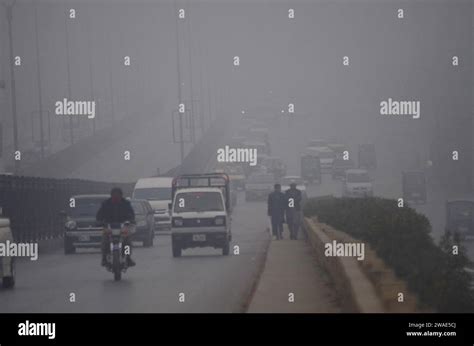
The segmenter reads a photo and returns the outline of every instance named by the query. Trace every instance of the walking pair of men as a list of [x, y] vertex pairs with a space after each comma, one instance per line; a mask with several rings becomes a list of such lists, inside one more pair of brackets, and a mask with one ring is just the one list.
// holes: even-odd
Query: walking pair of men
[[301, 227], [302, 215], [302, 211], [301, 207], [302, 201], [302, 192], [296, 188], [296, 183], [291, 183], [289, 188], [284, 194], [281, 190], [281, 184], [274, 184], [274, 191], [268, 195], [268, 216], [270, 217], [273, 236], [278, 240], [282, 239], [283, 225], [285, 222], [285, 214], [286, 216], [286, 220], [290, 233], [290, 239], [297, 240], [299, 229]]

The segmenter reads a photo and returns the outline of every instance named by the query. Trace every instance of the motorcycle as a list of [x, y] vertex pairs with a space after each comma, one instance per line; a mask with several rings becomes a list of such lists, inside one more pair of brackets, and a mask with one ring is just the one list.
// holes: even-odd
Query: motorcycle
[[123, 247], [124, 239], [131, 234], [131, 228], [132, 226], [129, 221], [121, 224], [120, 223], [108, 224], [104, 229], [104, 234], [110, 246], [110, 251], [106, 257], [107, 264], [106, 266], [107, 270], [113, 273], [115, 282], [121, 280], [122, 272], [124, 273], [128, 268], [127, 256], [124, 245]]

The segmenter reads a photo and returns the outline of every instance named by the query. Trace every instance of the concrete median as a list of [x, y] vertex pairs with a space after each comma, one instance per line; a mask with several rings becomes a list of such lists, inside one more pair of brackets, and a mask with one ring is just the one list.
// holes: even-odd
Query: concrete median
[[365, 243], [365, 257], [363, 261], [359, 261], [354, 257], [328, 257], [325, 253], [325, 245], [335, 240], [345, 243], [353, 243], [357, 240], [344, 233], [334, 229], [328, 225], [318, 222], [317, 218], [305, 218], [304, 226], [317, 259], [329, 274], [338, 293], [344, 312], [372, 313], [389, 312], [420, 312], [417, 297], [409, 291], [405, 282], [397, 277], [393, 271], [383, 262], [369, 246]]

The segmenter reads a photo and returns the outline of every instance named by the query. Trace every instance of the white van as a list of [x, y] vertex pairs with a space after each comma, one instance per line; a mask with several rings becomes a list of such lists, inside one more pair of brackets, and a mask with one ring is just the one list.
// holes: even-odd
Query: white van
[[171, 191], [173, 177], [152, 177], [150, 178], [143, 178], [138, 180], [134, 188], [132, 199], [141, 199], [148, 200], [154, 211], [154, 218], [155, 230], [170, 230], [171, 226], [171, 220], [168, 206], [172, 199], [171, 196], [172, 192]]

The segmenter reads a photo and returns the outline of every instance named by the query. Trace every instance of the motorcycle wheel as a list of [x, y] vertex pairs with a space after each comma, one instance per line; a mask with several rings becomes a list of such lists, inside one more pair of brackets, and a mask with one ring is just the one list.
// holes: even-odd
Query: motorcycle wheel
[[120, 255], [119, 251], [114, 251], [113, 256], [112, 269], [113, 267], [114, 279], [116, 281], [120, 281], [121, 279], [121, 270], [120, 259]]

